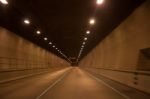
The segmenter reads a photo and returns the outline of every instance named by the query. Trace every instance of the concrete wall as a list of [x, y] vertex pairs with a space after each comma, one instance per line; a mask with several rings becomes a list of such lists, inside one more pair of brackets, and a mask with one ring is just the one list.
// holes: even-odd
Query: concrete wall
[[87, 67], [89, 68], [83, 68], [86, 70], [91, 73], [97, 74], [108, 78], [123, 84], [137, 89], [145, 92], [150, 93], [150, 72], [142, 71], [123, 71], [117, 70], [97, 68], [91, 68]]
[[0, 27], [0, 71], [7, 71], [16, 70], [37, 69], [41, 69], [55, 67], [63, 67], [70, 66], [68, 65], [70, 64], [65, 61], [40, 47], [34, 44], [29, 41], [22, 38], [23, 37], [18, 36], [15, 34], [9, 31], [4, 28]]
[[[86, 70], [97, 73], [111, 79], [127, 85], [138, 89], [146, 92], [150, 93], [150, 78], [149, 74], [150, 66], [150, 59], [143, 56], [142, 50], [145, 49], [150, 48], [150, 0], [148, 0], [145, 2], [140, 6], [124, 21], [115, 29], [101, 42], [80, 62], [79, 66], [86, 69]], [[142, 73], [142, 75], [140, 70], [145, 70]]]
[[[81, 61], [80, 66], [106, 68], [126, 70], [136, 70], [139, 62], [140, 50], [142, 49], [149, 48], [150, 46], [150, 5], [150, 1], [148, 0], [146, 2], [139, 7], [123, 22], [111, 33], [95, 48]], [[149, 65], [146, 69], [150, 70], [150, 63]]]

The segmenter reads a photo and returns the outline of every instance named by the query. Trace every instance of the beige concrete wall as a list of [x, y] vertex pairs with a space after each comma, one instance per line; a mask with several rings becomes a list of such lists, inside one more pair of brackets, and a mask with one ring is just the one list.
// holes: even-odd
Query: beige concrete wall
[[[123, 22], [99, 44], [98, 44], [96, 48], [95, 48], [81, 61], [79, 65], [82, 67], [86, 67], [105, 68], [113, 69], [126, 70], [136, 70], [137, 68], [140, 54], [140, 50], [146, 48], [150, 47], [150, 0], [148, 0], [139, 7]], [[150, 64], [149, 67], [147, 66], [146, 70], [150, 70]]]
[[60, 58], [47, 51], [40, 47], [34, 44], [29, 41], [22, 38], [23, 37], [18, 36], [15, 34], [9, 31], [4, 28], [0, 27], [0, 71], [18, 70], [27, 69], [39, 69], [43, 68], [58, 67], [62, 67], [69, 66], [69, 63], [68, 63]]
[[[145, 57], [143, 53], [142, 54], [141, 49], [150, 48], [150, 0], [148, 0], [140, 6], [124, 21], [115, 29], [101, 42], [80, 62], [79, 66], [91, 72], [98, 73], [96, 74], [102, 75], [108, 78], [119, 82], [124, 84], [146, 92], [150, 93], [150, 75], [148, 70], [150, 70], [150, 59]], [[147, 70], [145, 71], [138, 71], [140, 70]]]
[[145, 92], [150, 93], [150, 72], [142, 71], [120, 71], [118, 70], [104, 69], [88, 68], [83, 68], [86, 70], [91, 73], [97, 74], [108, 78], [116, 81], [126, 85], [137, 89]]

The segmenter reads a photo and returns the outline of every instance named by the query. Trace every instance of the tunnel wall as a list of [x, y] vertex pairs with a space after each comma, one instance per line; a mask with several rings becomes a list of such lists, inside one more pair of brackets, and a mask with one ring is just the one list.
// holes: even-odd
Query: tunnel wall
[[23, 75], [31, 73], [44, 71], [48, 69], [55, 68], [62, 68], [70, 65], [64, 60], [51, 53], [44, 49], [19, 36], [11, 32], [4, 28], [0, 27], [0, 79], [3, 79], [11, 76], [12, 77], [14, 73], [14, 76], [21, 75], [19, 74]]
[[[148, 0], [145, 2], [140, 6], [125, 20], [115, 29], [101, 42], [82, 60], [81, 61], [79, 65], [80, 67], [85, 68], [93, 72], [96, 72], [101, 74], [112, 79], [128, 85], [139, 89], [150, 93], [150, 87], [149, 82], [150, 84], [150, 78], [148, 73], [147, 72], [149, 73], [150, 67], [150, 58], [144, 55], [143, 50], [147, 51], [148, 54], [150, 50], [144, 50], [150, 48], [150, 1]], [[147, 75], [144, 74], [139, 71], [141, 71], [146, 72]], [[142, 58], [142, 57], [146, 57], [147, 58]]]

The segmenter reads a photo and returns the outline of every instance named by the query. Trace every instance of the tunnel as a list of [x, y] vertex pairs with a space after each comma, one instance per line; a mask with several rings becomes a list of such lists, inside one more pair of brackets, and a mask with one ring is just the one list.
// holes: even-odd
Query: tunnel
[[0, 99], [150, 99], [150, 0], [0, 0]]

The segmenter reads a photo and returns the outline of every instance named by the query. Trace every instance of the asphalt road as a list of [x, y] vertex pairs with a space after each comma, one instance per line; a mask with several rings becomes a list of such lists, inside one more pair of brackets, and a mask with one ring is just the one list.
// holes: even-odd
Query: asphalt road
[[95, 78], [86, 72], [80, 69], [80, 68], [75, 67], [73, 68], [68, 68], [50, 73], [45, 74], [27, 78], [25, 79], [20, 80], [7, 83], [3, 84], [0, 84], [0, 99], [130, 99], [130, 98], [122, 93], [121, 93], [113, 88], [114, 87], [109, 86], [105, 83], [102, 81]]
[[36, 99], [37, 96], [42, 93], [45, 89], [51, 85], [63, 75], [67, 74], [70, 69], [71, 68], [66, 68], [61, 70], [60, 70], [44, 74], [39, 75], [18, 80], [6, 83], [0, 84], [0, 99]]

